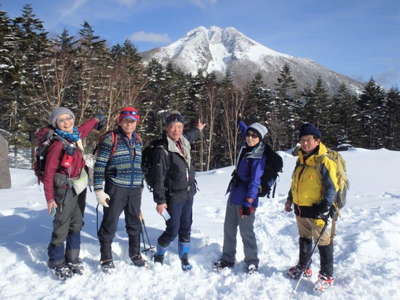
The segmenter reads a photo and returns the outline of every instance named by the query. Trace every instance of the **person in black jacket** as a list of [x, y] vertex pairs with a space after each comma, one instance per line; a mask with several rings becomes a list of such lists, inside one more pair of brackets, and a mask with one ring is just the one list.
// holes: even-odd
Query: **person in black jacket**
[[154, 157], [155, 162], [154, 173], [155, 183], [154, 181], [153, 196], [154, 200], [157, 204], [156, 209], [159, 214], [163, 215], [166, 221], [166, 230], [158, 237], [157, 251], [154, 257], [154, 261], [162, 264], [166, 250], [170, 243], [179, 235], [178, 249], [183, 271], [190, 270], [192, 267], [188, 260], [188, 255], [190, 248], [190, 239], [192, 220], [192, 213], [193, 199], [196, 189], [195, 173], [191, 164], [191, 147], [190, 143], [196, 140], [200, 135], [201, 130], [205, 127], [204, 123], [198, 121], [197, 127], [187, 132], [183, 135], [184, 123], [184, 119], [180, 113], [176, 112], [172, 112], [166, 119], [165, 126], [165, 132], [159, 142], [160, 146], [155, 150]]

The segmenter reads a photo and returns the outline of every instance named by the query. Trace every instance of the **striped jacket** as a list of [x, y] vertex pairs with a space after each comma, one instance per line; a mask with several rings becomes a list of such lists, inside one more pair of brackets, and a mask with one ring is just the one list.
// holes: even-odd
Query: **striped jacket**
[[112, 137], [112, 132], [108, 133], [98, 147], [98, 151], [94, 169], [94, 189], [96, 190], [103, 189], [103, 181], [109, 181], [119, 187], [132, 188], [143, 187], [143, 175], [141, 167], [142, 153], [142, 145], [135, 133], [130, 141], [119, 127], [116, 132], [117, 135], [116, 144], [113, 152]]

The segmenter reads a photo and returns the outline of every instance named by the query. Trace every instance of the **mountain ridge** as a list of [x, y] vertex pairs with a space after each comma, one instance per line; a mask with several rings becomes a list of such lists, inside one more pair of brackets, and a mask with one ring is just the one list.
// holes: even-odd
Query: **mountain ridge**
[[329, 69], [308, 58], [300, 58], [276, 51], [248, 37], [233, 27], [220, 28], [212, 25], [208, 30], [205, 26], [200, 26], [189, 31], [186, 35], [167, 46], [153, 49], [141, 53], [145, 64], [154, 59], [164, 65], [170, 63], [184, 72], [196, 75], [200, 70], [209, 73], [214, 72], [218, 75], [223, 76], [230, 72], [235, 83], [241, 85], [252, 79], [256, 73], [260, 73], [266, 85], [270, 86], [275, 83], [284, 65], [288, 65], [297, 84], [299, 89], [312, 88], [320, 77], [328, 91], [334, 93], [342, 83], [355, 92], [360, 92], [363, 87], [363, 83]]

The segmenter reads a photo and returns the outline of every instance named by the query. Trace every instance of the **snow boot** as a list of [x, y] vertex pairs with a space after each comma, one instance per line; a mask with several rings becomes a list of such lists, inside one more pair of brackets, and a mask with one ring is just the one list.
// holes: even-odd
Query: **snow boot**
[[157, 263], [163, 264], [164, 260], [164, 256], [167, 250], [167, 247], [163, 247], [159, 244], [157, 244], [157, 249], [153, 259], [154, 259], [154, 262]]
[[84, 268], [81, 260], [77, 260], [76, 262], [68, 262], [67, 265], [69, 269], [70, 269], [73, 274], [82, 275], [83, 273]]
[[142, 267], [145, 266], [146, 262], [142, 257], [141, 254], [137, 254], [139, 255], [132, 256], [131, 259], [132, 263], [136, 266], [138, 267]]
[[323, 292], [327, 289], [332, 286], [334, 282], [334, 278], [331, 276], [326, 276], [320, 273], [318, 277], [318, 279], [315, 283], [314, 288], [314, 290], [319, 292]]
[[56, 277], [58, 277], [56, 278], [63, 281], [65, 280], [72, 277], [73, 275], [72, 271], [70, 269], [66, 264], [61, 264], [63, 265], [55, 266], [55, 267], [51, 269]]
[[258, 266], [254, 264], [250, 264], [246, 266], [246, 270], [247, 274], [251, 275], [257, 273], [258, 271]]
[[115, 268], [115, 266], [112, 260], [107, 260], [109, 261], [101, 261], [101, 268], [104, 273], [111, 273]]
[[311, 268], [304, 269], [304, 268], [305, 267], [298, 264], [289, 269], [287, 272], [288, 277], [292, 279], [299, 279], [302, 274], [305, 278], [309, 278], [312, 276], [312, 272]]
[[220, 271], [226, 268], [232, 268], [234, 267], [234, 263], [228, 262], [222, 259], [219, 260], [213, 263], [213, 269], [216, 271]]
[[322, 246], [318, 246], [318, 248], [320, 256], [320, 274], [322, 274], [328, 277], [332, 277], [333, 275], [333, 243], [328, 244], [330, 245]]
[[181, 262], [181, 266], [183, 271], [190, 271], [192, 268], [192, 266], [189, 262], [188, 258], [188, 254], [190, 250], [190, 242], [179, 242], [178, 245], [178, 249], [179, 255]]

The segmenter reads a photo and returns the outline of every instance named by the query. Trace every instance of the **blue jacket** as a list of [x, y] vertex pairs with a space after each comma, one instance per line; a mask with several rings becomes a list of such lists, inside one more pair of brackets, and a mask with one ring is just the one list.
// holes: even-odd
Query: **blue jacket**
[[[264, 154], [264, 144], [262, 141], [255, 147], [243, 154], [242, 153], [246, 151], [247, 145], [244, 141], [239, 153], [237, 165], [235, 171], [236, 174], [228, 188], [229, 194], [229, 201], [234, 204], [257, 207], [258, 205], [258, 198], [259, 188], [261, 184], [261, 178], [263, 174], [266, 163], [266, 157]], [[242, 120], [239, 124], [241, 135], [245, 140], [246, 132], [248, 127]], [[251, 198], [255, 201], [251, 204], [246, 202], [246, 198]]]

